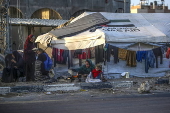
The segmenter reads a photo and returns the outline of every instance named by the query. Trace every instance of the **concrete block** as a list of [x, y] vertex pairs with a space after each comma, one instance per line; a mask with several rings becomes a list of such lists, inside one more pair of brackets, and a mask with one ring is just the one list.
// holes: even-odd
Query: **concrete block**
[[43, 86], [14, 86], [16, 87], [11, 87], [11, 92], [40, 92], [44, 91], [43, 88]]
[[42, 88], [46, 91], [77, 91], [81, 89], [80, 86], [76, 86], [75, 84], [59, 84], [55, 85], [47, 85]]
[[109, 82], [98, 82], [96, 83], [81, 83], [80, 86], [82, 89], [95, 89], [108, 88], [112, 88], [112, 84]]
[[133, 85], [133, 81], [115, 81], [113, 82], [112, 83], [113, 87], [117, 88], [116, 87], [122, 88], [120, 87], [132, 87]]
[[10, 93], [10, 87], [0, 87], [0, 94], [3, 94]]

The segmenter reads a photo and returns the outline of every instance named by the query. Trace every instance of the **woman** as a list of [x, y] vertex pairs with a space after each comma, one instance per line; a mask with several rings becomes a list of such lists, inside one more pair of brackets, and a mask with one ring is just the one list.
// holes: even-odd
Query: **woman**
[[49, 71], [52, 65], [52, 62], [50, 66], [48, 60], [50, 60], [50, 57], [45, 53], [43, 49], [39, 48], [37, 51], [38, 56], [37, 60], [42, 62], [41, 65], [41, 69], [40, 70], [42, 74], [43, 79], [48, 79], [49, 77]]
[[24, 75], [24, 61], [21, 55], [19, 55], [21, 54], [16, 51], [13, 51], [12, 54], [12, 58], [14, 59], [11, 60], [12, 64], [12, 72], [14, 80], [17, 81], [19, 77], [23, 77]]
[[2, 78], [2, 82], [9, 83], [13, 81], [13, 77], [12, 73], [11, 69], [12, 71], [12, 61], [10, 60], [14, 59], [12, 57], [12, 52], [8, 54], [5, 56], [5, 65], [6, 63], [4, 70], [3, 68]]
[[8, 82], [6, 83], [10, 82], [17, 81], [19, 77], [20, 77], [24, 76], [24, 62], [22, 57], [17, 51], [13, 51], [12, 54], [9, 54], [5, 57], [6, 67], [5, 69], [4, 67], [2, 79], [3, 82]]
[[35, 38], [34, 35], [30, 34], [27, 38], [24, 45], [24, 55], [25, 67], [26, 81], [34, 81], [35, 80], [34, 73], [34, 69], [35, 71], [34, 66], [35, 68], [34, 63], [36, 59], [36, 55], [34, 51], [31, 49], [35, 48], [34, 42]]
[[85, 62], [85, 64], [79, 68], [75, 69], [71, 69], [73, 70], [71, 71], [78, 72], [78, 76], [80, 82], [81, 80], [82, 75], [83, 76], [87, 76], [95, 67], [91, 60], [89, 59], [88, 58]]

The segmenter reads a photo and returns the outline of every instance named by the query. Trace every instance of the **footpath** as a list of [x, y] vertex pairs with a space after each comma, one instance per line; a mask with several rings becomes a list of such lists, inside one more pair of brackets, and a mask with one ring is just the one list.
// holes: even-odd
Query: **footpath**
[[163, 77], [159, 78], [122, 78], [118, 79], [108, 80], [105, 82], [91, 83], [72, 81], [74, 82], [70, 82], [70, 80], [61, 79], [56, 82], [51, 83], [49, 84], [42, 82], [44, 81], [38, 82], [20, 82], [4, 83], [0, 82], [0, 95], [4, 95], [10, 93], [22, 93], [27, 92], [25, 93], [34, 92], [45, 92], [49, 93], [52, 92], [75, 92], [85, 90], [90, 90], [97, 89], [101, 91], [109, 91], [113, 93], [129, 93], [127, 94], [134, 93], [138, 93], [138, 89], [143, 82], [148, 81], [149, 85], [149, 89], [151, 93], [155, 92], [170, 92], [170, 86], [169, 79], [170, 77]]

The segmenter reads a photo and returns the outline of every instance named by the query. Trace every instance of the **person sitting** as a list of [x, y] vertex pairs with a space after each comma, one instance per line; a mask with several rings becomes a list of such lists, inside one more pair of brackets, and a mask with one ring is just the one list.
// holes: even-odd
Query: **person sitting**
[[12, 64], [12, 71], [13, 77], [15, 81], [18, 81], [19, 77], [23, 77], [24, 75], [24, 61], [21, 55], [18, 51], [13, 51], [12, 54], [12, 58], [14, 59], [11, 60]]
[[17, 51], [13, 51], [12, 54], [8, 54], [5, 58], [6, 66], [6, 68], [4, 68], [2, 78], [2, 82], [7, 82], [7, 83], [15, 81], [18, 81], [19, 77], [23, 77], [24, 75], [24, 61], [22, 57]]
[[51, 63], [51, 66], [49, 66], [47, 60], [49, 59], [50, 60], [49, 56], [47, 55], [43, 49], [39, 48], [37, 49], [37, 53], [38, 55], [37, 60], [42, 62], [41, 65], [40, 72], [41, 70], [42, 77], [41, 75], [40, 80], [50, 79], [48, 78], [50, 78], [49, 75], [49, 71], [52, 65]]
[[102, 79], [102, 66], [101, 65], [97, 65], [96, 64], [95, 69], [92, 70], [92, 75], [93, 79]]
[[13, 77], [11, 71], [12, 64], [11, 66], [12, 62], [11, 63], [12, 58], [12, 52], [8, 54], [5, 56], [5, 68], [3, 70], [2, 76], [2, 80], [0, 81], [7, 83], [9, 83], [13, 81]]
[[80, 82], [82, 77], [86, 77], [95, 67], [91, 60], [89, 59], [88, 58], [85, 62], [85, 64], [79, 68], [75, 69], [70, 69], [74, 72], [78, 72], [77, 75]]
[[85, 82], [87, 83], [91, 83], [90, 82], [92, 83], [99, 82], [104, 82], [108, 81], [104, 78], [102, 70], [102, 66], [98, 64], [94, 67], [96, 68], [91, 71], [93, 72], [90, 72], [90, 73], [87, 77]]

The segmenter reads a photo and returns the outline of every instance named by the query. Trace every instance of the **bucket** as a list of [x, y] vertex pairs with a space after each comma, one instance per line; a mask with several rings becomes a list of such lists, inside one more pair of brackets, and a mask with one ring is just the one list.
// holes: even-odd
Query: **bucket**
[[126, 78], [130, 78], [129, 73], [130, 72], [126, 72]]

